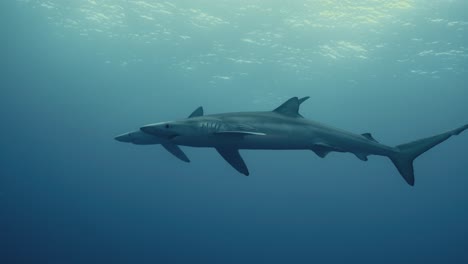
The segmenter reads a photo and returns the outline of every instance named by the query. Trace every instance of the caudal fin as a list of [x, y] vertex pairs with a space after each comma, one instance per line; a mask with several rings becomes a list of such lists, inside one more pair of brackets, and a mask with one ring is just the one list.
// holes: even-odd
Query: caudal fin
[[413, 186], [415, 181], [414, 175], [413, 162], [416, 158], [428, 150], [437, 145], [443, 142], [449, 138], [454, 135], [458, 135], [465, 130], [468, 129], [468, 124], [459, 128], [441, 134], [426, 138], [418, 140], [408, 143], [396, 146], [397, 152], [389, 157], [390, 158], [398, 170], [399, 172], [409, 185]]

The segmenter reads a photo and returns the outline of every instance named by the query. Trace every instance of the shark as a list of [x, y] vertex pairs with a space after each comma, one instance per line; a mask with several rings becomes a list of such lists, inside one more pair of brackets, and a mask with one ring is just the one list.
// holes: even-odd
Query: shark
[[413, 162], [420, 155], [451, 137], [468, 129], [468, 124], [446, 132], [395, 146], [389, 146], [381, 143], [375, 139], [371, 133], [357, 134], [304, 118], [299, 112], [301, 104], [311, 97], [293, 97], [271, 111], [245, 112], [236, 112], [205, 115], [203, 108], [199, 107], [184, 119], [155, 123], [142, 126], [138, 130], [120, 135], [114, 138], [118, 141], [142, 145], [160, 144], [170, 153], [184, 162], [191, 162], [180, 146], [213, 148], [220, 154], [222, 158], [236, 170], [247, 177], [250, 173], [247, 166], [239, 151], [244, 149], [255, 150], [309, 150], [315, 153], [318, 157], [323, 158], [333, 152], [353, 153], [359, 160], [366, 161], [370, 155], [388, 157], [393, 163], [402, 177], [409, 185], [414, 186], [415, 182]]

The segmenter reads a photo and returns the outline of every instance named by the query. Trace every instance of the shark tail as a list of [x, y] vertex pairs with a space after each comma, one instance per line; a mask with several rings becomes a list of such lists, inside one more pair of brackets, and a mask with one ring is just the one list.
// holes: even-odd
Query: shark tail
[[457, 135], [464, 131], [468, 129], [468, 124], [458, 128], [447, 132], [430, 137], [403, 144], [396, 146], [396, 152], [389, 157], [407, 183], [412, 186], [414, 186], [415, 180], [414, 176], [413, 161], [419, 156], [430, 149], [439, 144], [443, 142], [452, 136]]

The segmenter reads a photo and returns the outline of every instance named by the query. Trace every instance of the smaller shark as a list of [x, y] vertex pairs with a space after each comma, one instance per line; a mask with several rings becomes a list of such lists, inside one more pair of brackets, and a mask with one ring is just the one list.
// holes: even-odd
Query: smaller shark
[[468, 129], [468, 124], [447, 132], [393, 147], [379, 143], [370, 133], [356, 134], [339, 129], [306, 119], [299, 113], [299, 106], [310, 97], [299, 98], [294, 96], [272, 111], [254, 112], [244, 112], [204, 115], [202, 106], [198, 108], [186, 119], [156, 123], [141, 127], [139, 131], [130, 132], [114, 137], [117, 141], [143, 145], [160, 144], [176, 157], [185, 162], [191, 162], [179, 146], [204, 147], [213, 147], [234, 169], [248, 177], [249, 171], [239, 152], [240, 149], [299, 150], [303, 149], [312, 151], [321, 158], [325, 157], [331, 152], [348, 152], [353, 154], [362, 161], [367, 161], [369, 155], [375, 155], [388, 157], [408, 184], [413, 186], [415, 182], [414, 176], [413, 161], [423, 153], [454, 135], [457, 135]]

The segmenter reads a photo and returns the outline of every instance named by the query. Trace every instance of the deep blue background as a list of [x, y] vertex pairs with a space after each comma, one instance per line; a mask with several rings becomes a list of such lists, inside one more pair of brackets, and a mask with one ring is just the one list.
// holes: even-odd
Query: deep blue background
[[[122, 42], [99, 37], [88, 39], [50, 23], [39, 9], [26, 8], [20, 3], [3, 1], [0, 5], [1, 52], [0, 105], [1, 136], [0, 161], [0, 263], [390, 263], [468, 263], [468, 200], [467, 133], [453, 138], [420, 157], [415, 163], [417, 185], [412, 188], [406, 185], [390, 162], [384, 158], [372, 157], [365, 163], [348, 154], [333, 154], [322, 160], [309, 151], [241, 151], [251, 171], [251, 177], [243, 177], [231, 168], [211, 149], [184, 148], [193, 163], [183, 164], [157, 146], [134, 146], [113, 141], [114, 136], [148, 123], [185, 117], [198, 106], [203, 105], [207, 113], [272, 109], [291, 96], [312, 96], [301, 111], [304, 116], [358, 133], [372, 132], [375, 138], [391, 146], [452, 129], [468, 122], [466, 55], [452, 66], [466, 74], [444, 73], [438, 78], [404, 74], [407, 70], [392, 62], [393, 56], [408, 52], [403, 37], [381, 36], [391, 45], [401, 42], [400, 49], [389, 49], [378, 59], [365, 62], [351, 62], [320, 67], [325, 73], [312, 79], [301, 79], [295, 74], [287, 74], [273, 64], [246, 65], [249, 77], [213, 85], [205, 79], [222, 66], [216, 65], [188, 77], [168, 66], [174, 59], [171, 54], [195, 54], [204, 50], [210, 36], [219, 40], [235, 36], [216, 32], [181, 51], [169, 44], [140, 45], [134, 41]], [[152, 59], [127, 66], [103, 62], [111, 58], [122, 59], [126, 55]], [[444, 30], [431, 32], [418, 28], [422, 35], [443, 38]], [[460, 17], [459, 5], [447, 10]], [[463, 36], [456, 45], [468, 44]], [[358, 83], [351, 86], [350, 78]]]

